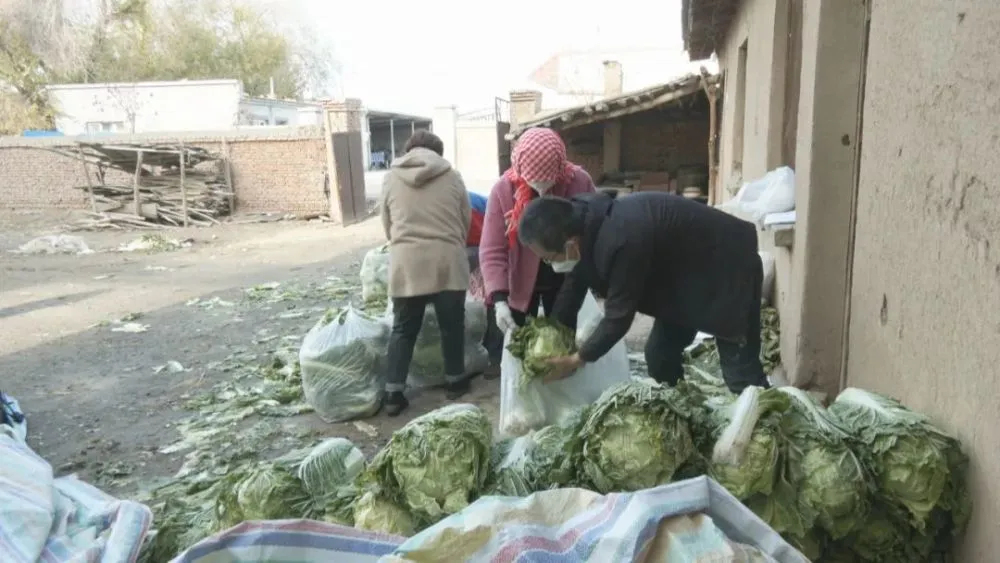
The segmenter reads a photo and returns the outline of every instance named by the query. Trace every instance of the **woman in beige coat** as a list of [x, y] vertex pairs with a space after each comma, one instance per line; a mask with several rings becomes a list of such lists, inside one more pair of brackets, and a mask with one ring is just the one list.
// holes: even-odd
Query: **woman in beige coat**
[[406, 142], [404, 155], [394, 160], [384, 180], [381, 216], [386, 236], [389, 241], [389, 269], [388, 294], [392, 300], [394, 317], [388, 352], [388, 372], [385, 387], [385, 407], [389, 416], [398, 416], [409, 405], [403, 393], [415, 343], [421, 327], [426, 306], [433, 303], [441, 333], [448, 398], [454, 401], [469, 390], [464, 363], [464, 308], [470, 273], [466, 250], [466, 241], [472, 213], [463, 179], [443, 157], [443, 141], [431, 132], [420, 129]]

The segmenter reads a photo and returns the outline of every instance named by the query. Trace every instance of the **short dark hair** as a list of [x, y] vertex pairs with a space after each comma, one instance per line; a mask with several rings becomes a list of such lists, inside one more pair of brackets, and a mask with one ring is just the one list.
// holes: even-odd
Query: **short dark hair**
[[425, 129], [421, 129], [414, 132], [407, 141], [404, 147], [404, 152], [408, 152], [415, 148], [425, 148], [431, 150], [441, 156], [443, 156], [444, 147], [442, 139], [430, 131]]
[[563, 252], [566, 244], [569, 239], [583, 234], [584, 221], [582, 215], [570, 200], [555, 196], [544, 196], [534, 200], [525, 208], [518, 225], [518, 237], [522, 244], [529, 245], [536, 245], [546, 251], [556, 253]]

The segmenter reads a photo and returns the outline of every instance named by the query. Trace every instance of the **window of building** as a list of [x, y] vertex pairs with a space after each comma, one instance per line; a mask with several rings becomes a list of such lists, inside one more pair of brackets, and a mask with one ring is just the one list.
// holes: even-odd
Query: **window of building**
[[87, 134], [112, 133], [122, 132], [126, 130], [124, 122], [118, 121], [104, 121], [100, 122], [87, 122], [85, 125], [85, 130]]

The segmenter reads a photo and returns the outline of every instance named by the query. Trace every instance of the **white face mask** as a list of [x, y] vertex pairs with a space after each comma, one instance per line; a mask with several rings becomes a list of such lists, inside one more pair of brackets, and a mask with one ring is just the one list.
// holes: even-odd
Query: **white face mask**
[[571, 273], [576, 266], [579, 260], [567, 260], [563, 261], [553, 262], [552, 261], [551, 266], [554, 272], [562, 274]]
[[575, 268], [579, 261], [579, 258], [575, 259], [569, 259], [569, 247], [566, 250], [566, 259], [561, 261], [554, 261], [550, 264], [554, 272], [562, 274], [570, 273]]
[[544, 195], [547, 191], [551, 189], [555, 182], [548, 181], [546, 182], [528, 182], [529, 186], [533, 189], [540, 195]]

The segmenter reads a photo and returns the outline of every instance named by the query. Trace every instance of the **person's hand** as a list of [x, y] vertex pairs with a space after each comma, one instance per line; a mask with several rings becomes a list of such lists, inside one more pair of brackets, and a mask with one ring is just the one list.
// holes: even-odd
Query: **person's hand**
[[512, 313], [507, 303], [501, 300], [494, 305], [496, 324], [500, 331], [505, 334], [518, 327], [514, 319]]
[[544, 378], [544, 383], [560, 380], [570, 376], [584, 365], [584, 361], [580, 358], [578, 354], [574, 353], [573, 355], [548, 359], [548, 363], [552, 368], [551, 373]]

